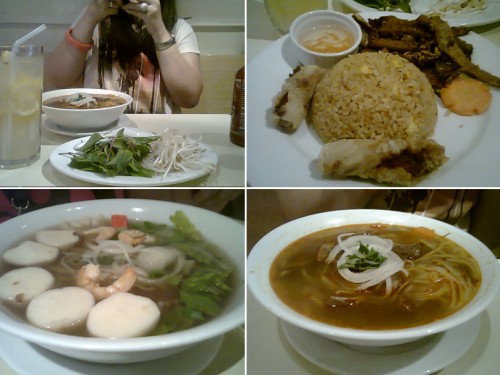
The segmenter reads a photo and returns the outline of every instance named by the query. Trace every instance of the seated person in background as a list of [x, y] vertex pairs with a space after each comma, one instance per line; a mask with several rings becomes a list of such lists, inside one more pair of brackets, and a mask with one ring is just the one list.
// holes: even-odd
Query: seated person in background
[[190, 25], [183, 19], [177, 19], [176, 0], [92, 0], [81, 15], [66, 32], [64, 39], [47, 58], [45, 70], [45, 89], [79, 87], [107, 89], [127, 93], [134, 99], [127, 111], [129, 113], [180, 113], [180, 107], [192, 108], [198, 103], [203, 87], [199, 51], [195, 35]]

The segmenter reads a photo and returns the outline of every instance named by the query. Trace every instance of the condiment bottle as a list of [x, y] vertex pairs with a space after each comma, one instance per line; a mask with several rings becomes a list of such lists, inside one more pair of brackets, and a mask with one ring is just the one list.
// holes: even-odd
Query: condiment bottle
[[245, 141], [245, 67], [241, 67], [237, 72], [235, 76], [232, 106], [231, 116], [230, 139], [232, 143], [244, 147]]

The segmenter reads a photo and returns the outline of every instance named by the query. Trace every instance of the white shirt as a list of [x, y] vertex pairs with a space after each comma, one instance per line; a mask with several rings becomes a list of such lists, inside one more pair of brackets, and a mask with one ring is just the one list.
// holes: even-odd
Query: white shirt
[[[181, 111], [179, 107], [173, 103], [167, 92], [158, 70], [155, 75], [153, 66], [145, 55], [141, 54], [141, 66], [135, 80], [130, 78], [130, 74], [126, 75], [117, 62], [114, 62], [112, 68], [104, 72], [103, 83], [103, 87], [100, 87], [98, 78], [99, 34], [97, 28], [94, 32], [94, 47], [88, 53], [84, 76], [84, 87], [89, 88], [99, 88], [117, 91], [124, 92], [132, 96], [134, 100], [131, 106], [128, 110], [129, 113], [180, 113]], [[199, 54], [199, 50], [195, 34], [190, 24], [183, 19], [178, 19], [171, 32], [175, 36], [177, 48], [181, 54], [188, 53], [195, 53]]]

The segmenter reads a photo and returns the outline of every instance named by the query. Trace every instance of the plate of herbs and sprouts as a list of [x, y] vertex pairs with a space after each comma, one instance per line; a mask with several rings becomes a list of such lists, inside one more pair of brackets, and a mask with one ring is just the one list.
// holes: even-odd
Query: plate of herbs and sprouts
[[[293, 51], [289, 36], [285, 35], [276, 41], [249, 62], [248, 71], [248, 122], [254, 125], [247, 130], [247, 177], [249, 186], [356, 187], [405, 185], [403, 184], [378, 182], [372, 179], [353, 177], [334, 177], [324, 174], [320, 166], [320, 154], [325, 144], [310, 123], [310, 116], [305, 118], [293, 132], [285, 132], [276, 125], [275, 118], [276, 99], [287, 81], [299, 65]], [[500, 167], [499, 153], [496, 140], [500, 138], [500, 127], [495, 126], [495, 119], [500, 117], [500, 89], [492, 85], [486, 85], [491, 95], [489, 108], [481, 114], [469, 116], [459, 115], [444, 106], [438, 91], [434, 89], [436, 101], [437, 119], [430, 139], [443, 147], [446, 159], [440, 166], [410, 186], [468, 186], [472, 187], [497, 186], [500, 182], [500, 176], [497, 172]], [[496, 63], [500, 57], [500, 48], [472, 31], [458, 38], [472, 47], [471, 63], [492, 75], [500, 76], [500, 66]], [[416, 20], [418, 15], [390, 12], [368, 12], [358, 14], [363, 20], [378, 20], [382, 17], [393, 16], [401, 20]]]
[[95, 133], [90, 136], [76, 139], [63, 144], [55, 149], [50, 156], [50, 161], [53, 167], [61, 173], [70, 177], [83, 181], [101, 185], [122, 186], [160, 186], [177, 184], [198, 179], [215, 171], [218, 161], [218, 156], [208, 145], [201, 143], [201, 139], [192, 139], [180, 133], [175, 129], [166, 129], [162, 134], [155, 134], [131, 128], [122, 128], [112, 131]]
[[468, 26], [470, 27], [484, 25], [496, 22], [500, 20], [500, 1], [496, 0], [394, 0], [342, 0], [345, 5], [351, 9], [360, 12], [370, 12], [375, 10], [384, 11], [393, 11], [417, 14], [439, 15], [448, 22], [451, 26]]

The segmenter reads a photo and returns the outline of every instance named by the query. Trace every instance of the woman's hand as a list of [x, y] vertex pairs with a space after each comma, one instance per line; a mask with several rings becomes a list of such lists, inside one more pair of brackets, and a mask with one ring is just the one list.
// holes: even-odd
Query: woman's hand
[[159, 0], [131, 0], [128, 4], [122, 6], [122, 9], [128, 13], [142, 20], [144, 24], [156, 43], [161, 42], [171, 37], [170, 33], [166, 28], [163, 22], [162, 15], [161, 5]]
[[[158, 50], [157, 55], [161, 72], [161, 76], [170, 96], [175, 104], [181, 107], [188, 108], [192, 108], [198, 103], [203, 87], [203, 82], [201, 74], [200, 61], [199, 55], [195, 53], [190, 53], [180, 54], [178, 48], [174, 47], [163, 50]], [[159, 0], [130, 0], [130, 2], [122, 7], [126, 12], [142, 20], [148, 31], [151, 35], [155, 43], [162, 43], [168, 41], [172, 36], [172, 30], [168, 30], [163, 22], [161, 5]]]
[[117, 15], [119, 8], [123, 5], [122, 0], [91, 0], [87, 9], [87, 15], [94, 24], [98, 23], [107, 17], [113, 15]]

